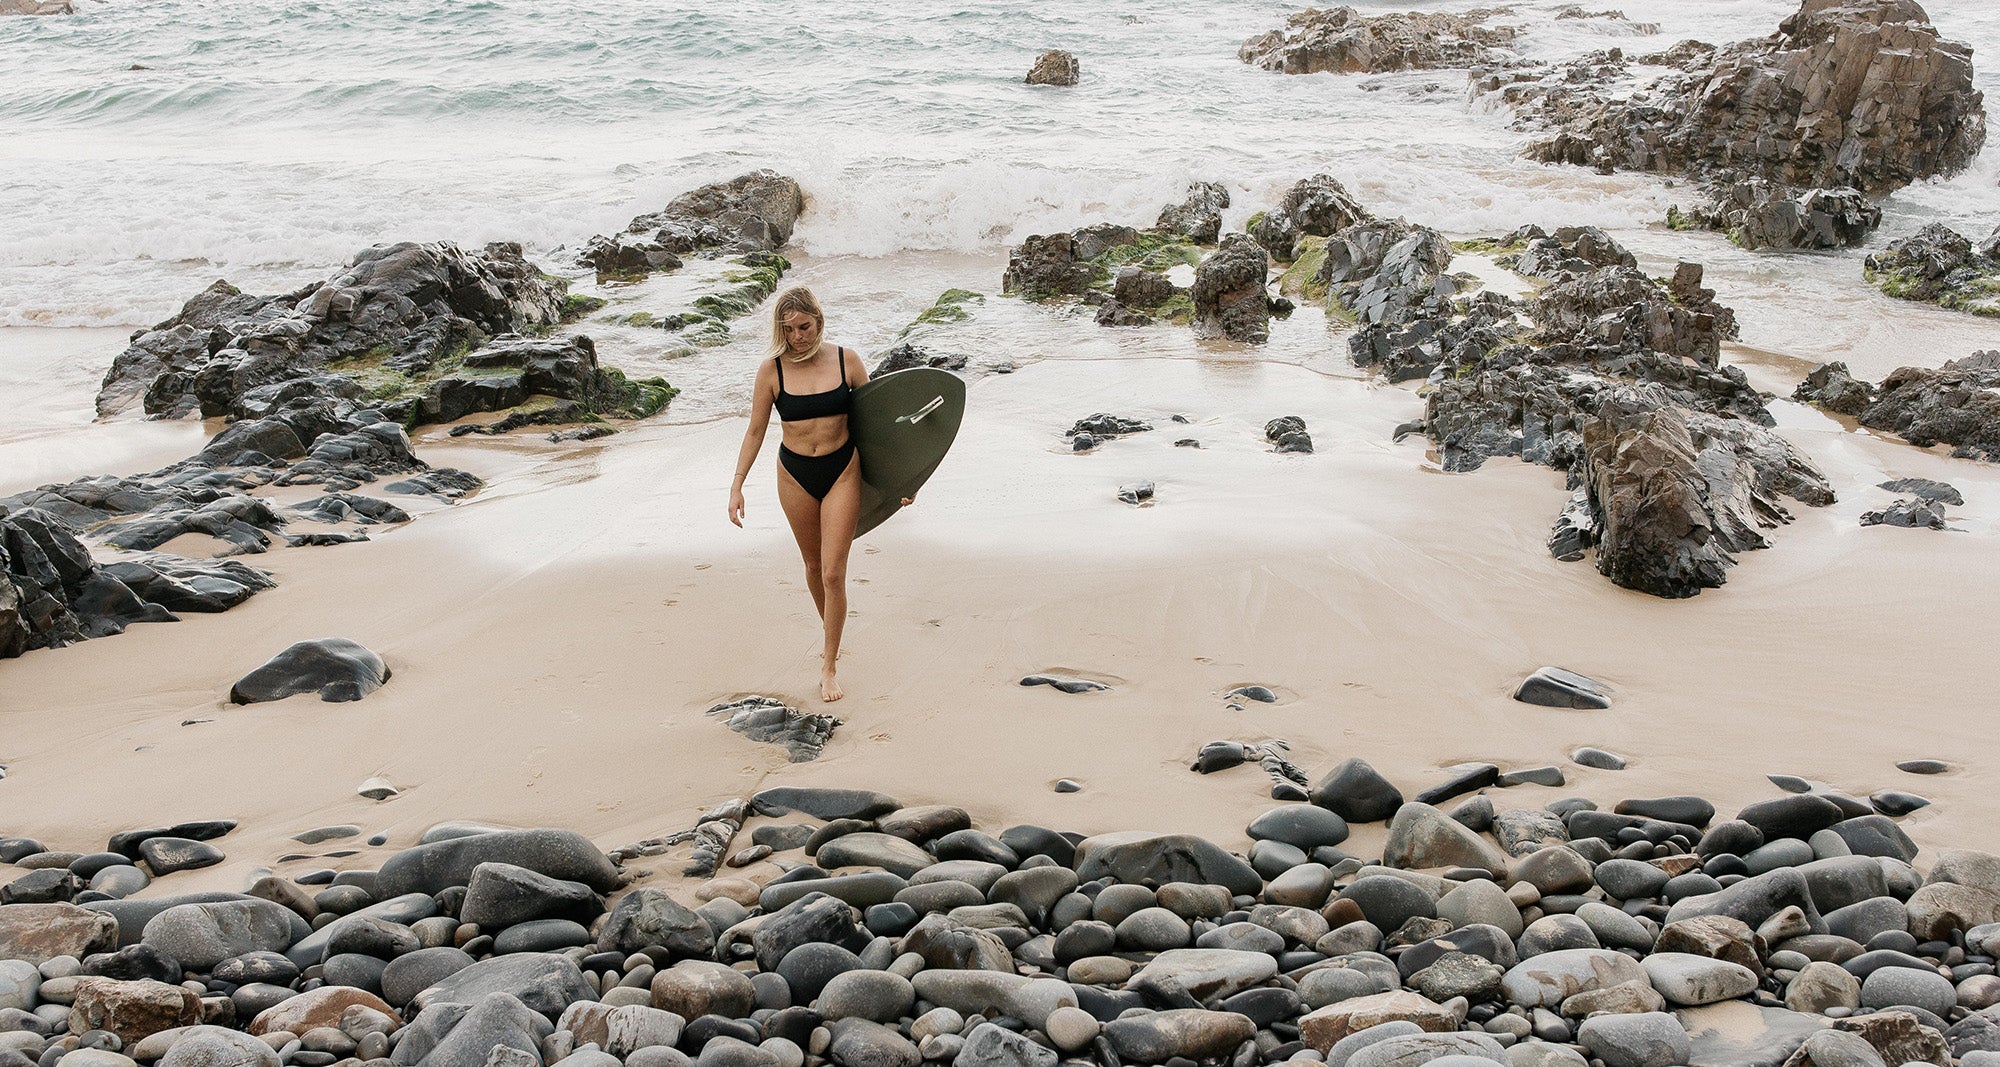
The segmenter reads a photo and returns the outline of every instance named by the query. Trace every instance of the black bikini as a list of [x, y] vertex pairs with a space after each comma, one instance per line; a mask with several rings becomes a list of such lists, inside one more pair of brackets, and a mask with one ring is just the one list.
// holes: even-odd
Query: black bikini
[[[803, 455], [780, 444], [779, 461], [798, 484], [817, 500], [823, 500], [847, 468], [855, 453], [854, 443], [849, 439], [827, 454], [816, 456]], [[774, 359], [777, 370], [779, 388], [775, 404], [781, 423], [846, 414], [851, 408], [851, 391], [846, 378], [844, 348], [837, 348], [841, 371], [841, 383], [833, 389], [813, 394], [790, 394], [784, 390], [782, 354]]]

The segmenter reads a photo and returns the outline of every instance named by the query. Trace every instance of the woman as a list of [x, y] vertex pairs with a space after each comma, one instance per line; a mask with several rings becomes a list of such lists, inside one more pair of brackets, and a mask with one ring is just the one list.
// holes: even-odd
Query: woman
[[820, 692], [823, 702], [838, 701], [844, 694], [836, 679], [836, 666], [847, 608], [846, 581], [847, 563], [861, 504], [859, 461], [847, 429], [852, 390], [869, 380], [859, 354], [823, 340], [824, 314], [813, 293], [801, 286], [781, 292], [773, 304], [772, 359], [760, 362], [753, 390], [752, 416], [740, 450], [730, 494], [729, 519], [740, 528], [745, 508], [743, 485], [761, 447], [773, 407], [782, 421], [778, 469], [778, 496], [804, 559], [806, 580], [824, 627]]

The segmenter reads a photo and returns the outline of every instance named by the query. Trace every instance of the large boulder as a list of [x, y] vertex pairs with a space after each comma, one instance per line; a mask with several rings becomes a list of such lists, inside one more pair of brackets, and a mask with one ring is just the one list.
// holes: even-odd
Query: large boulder
[[0, 905], [0, 959], [24, 960], [38, 966], [50, 959], [66, 956], [80, 959], [92, 954], [111, 951], [119, 946], [119, 922], [109, 914], [67, 903]]
[[1092, 836], [1077, 844], [1075, 858], [1078, 877], [1086, 881], [1109, 876], [1120, 882], [1160, 885], [1175, 882], [1222, 885], [1233, 894], [1256, 894], [1263, 889], [1263, 880], [1247, 861], [1202, 838], [1184, 834], [1155, 834], [1137, 830]]
[[80, 1034], [95, 1030], [110, 1031], [128, 1045], [159, 1031], [200, 1023], [202, 1015], [200, 998], [184, 987], [151, 980], [124, 981], [102, 977], [84, 977], [77, 984], [69, 1015], [70, 1032]]
[[457, 972], [417, 994], [412, 1003], [421, 1012], [433, 1005], [451, 1003], [473, 1003], [491, 994], [502, 993], [551, 1020], [559, 1018], [564, 1010], [577, 1001], [595, 1000], [598, 996], [574, 961], [552, 953], [526, 952], [489, 957]]
[[563, 829], [528, 829], [497, 831], [423, 844], [399, 852], [383, 863], [377, 878], [375, 896], [384, 899], [410, 893], [437, 893], [449, 887], [468, 885], [474, 869], [484, 862], [505, 862], [552, 878], [582, 883], [597, 892], [608, 892], [619, 886], [619, 871], [608, 858], [582, 835]]
[[1550, 93], [1562, 101], [1547, 112], [1561, 121], [1557, 135], [1530, 145], [1528, 155], [1543, 161], [1721, 179], [1761, 178], [1797, 188], [1853, 187], [1872, 195], [1881, 195], [1918, 180], [1957, 173], [1976, 156], [1986, 136], [1982, 94], [1974, 88], [1970, 47], [1943, 39], [1915, 0], [1807, 0], [1768, 37], [1725, 46], [1629, 97], [1579, 96], [1552, 85]]
[[729, 180], [710, 183], [675, 197], [663, 210], [635, 217], [621, 236], [591, 238], [580, 258], [606, 274], [627, 274], [678, 267], [680, 255], [740, 255], [753, 252], [776, 252], [788, 244], [798, 217], [804, 210], [804, 196], [796, 180], [761, 169]]
[[141, 941], [177, 960], [190, 970], [204, 972], [224, 960], [256, 951], [285, 951], [309, 929], [295, 912], [270, 900], [250, 898], [226, 901], [178, 904], [161, 912], [145, 922]]

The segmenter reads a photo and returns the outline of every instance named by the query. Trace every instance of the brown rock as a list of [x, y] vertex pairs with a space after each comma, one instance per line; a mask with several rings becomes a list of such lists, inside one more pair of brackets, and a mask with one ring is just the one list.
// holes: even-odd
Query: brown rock
[[123, 981], [101, 977], [85, 977], [77, 984], [69, 1018], [70, 1032], [80, 1034], [97, 1028], [114, 1033], [127, 1045], [159, 1031], [201, 1023], [202, 1019], [200, 998], [186, 988], [151, 980]]
[[1429, 1033], [1449, 1033], [1459, 1028], [1456, 1015], [1447, 1008], [1413, 992], [1393, 991], [1341, 1001], [1311, 1012], [1299, 1020], [1302, 1036], [1308, 1045], [1324, 1053], [1336, 1042], [1355, 1032], [1390, 1021], [1410, 1021]]
[[338, 986], [326, 986], [298, 994], [258, 1014], [248, 1028], [249, 1033], [259, 1036], [283, 1030], [300, 1035], [320, 1027], [338, 1028], [344, 1011], [352, 1005], [359, 1005], [384, 1013], [401, 1025], [401, 1016], [381, 998], [362, 989]]
[[1061, 50], [1051, 50], [1040, 55], [1024, 80], [1026, 84], [1040, 84], [1058, 86], [1075, 86], [1080, 77], [1080, 63], [1072, 54]]
[[58, 956], [71, 956], [80, 959], [92, 953], [112, 951], [118, 945], [118, 922], [112, 915], [67, 903], [13, 904], [0, 906], [0, 959], [19, 959], [38, 965]]
[[1920, 1023], [1916, 1016], [1908, 1012], [1888, 1011], [1852, 1018], [1839, 1019], [1833, 1023], [1834, 1029], [1857, 1034], [1871, 1044], [1888, 1064], [1928, 1063], [1948, 1067], [1953, 1061], [1942, 1034]]
[[1512, 42], [1515, 27], [1485, 25], [1495, 11], [1477, 10], [1463, 14], [1403, 13], [1363, 16], [1354, 7], [1344, 6], [1328, 10], [1309, 9], [1289, 16], [1285, 27], [1247, 40], [1239, 50], [1239, 59], [1266, 69], [1293, 75], [1322, 72], [1353, 73], [1462, 67], [1505, 59], [1495, 48]]
[[1560, 1014], [1566, 1017], [1583, 1018], [1595, 1014], [1635, 1014], [1666, 1011], [1666, 999], [1648, 984], [1639, 982], [1626, 982], [1604, 988], [1582, 992], [1565, 999], [1560, 1006]]
[[2000, 895], [1973, 886], [1944, 882], [1935, 882], [1918, 889], [1906, 903], [1909, 932], [1920, 941], [1949, 939], [1953, 933], [2000, 920]]
[[1739, 964], [1761, 975], [1763, 945], [1749, 926], [1740, 920], [1724, 915], [1710, 915], [1676, 921], [1664, 927], [1653, 949], [1654, 953], [1673, 952], [1688, 953]]

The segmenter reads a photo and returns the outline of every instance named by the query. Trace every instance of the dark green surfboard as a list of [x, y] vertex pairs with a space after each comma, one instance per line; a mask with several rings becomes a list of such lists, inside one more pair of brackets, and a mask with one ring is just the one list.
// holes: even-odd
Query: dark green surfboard
[[862, 498], [856, 536], [869, 532], [900, 509], [902, 500], [919, 490], [943, 460], [963, 420], [966, 394], [966, 384], [953, 373], [933, 368], [911, 368], [872, 379], [854, 391], [848, 429], [860, 455]]

